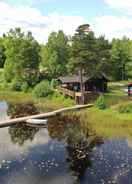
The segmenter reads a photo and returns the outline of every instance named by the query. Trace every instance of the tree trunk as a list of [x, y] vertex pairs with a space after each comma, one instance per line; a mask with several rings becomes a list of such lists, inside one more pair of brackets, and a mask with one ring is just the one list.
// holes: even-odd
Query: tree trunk
[[123, 64], [122, 69], [122, 80], [125, 80], [126, 78], [126, 77], [125, 64]]
[[83, 69], [81, 67], [80, 72], [80, 83], [81, 81], [80, 85], [81, 97], [81, 103], [84, 104], [85, 103], [84, 96], [84, 90], [83, 77]]

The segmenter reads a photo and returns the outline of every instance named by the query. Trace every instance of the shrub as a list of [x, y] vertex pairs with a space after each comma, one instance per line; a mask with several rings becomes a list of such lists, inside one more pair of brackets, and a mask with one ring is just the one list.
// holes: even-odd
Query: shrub
[[27, 92], [29, 88], [29, 86], [27, 82], [23, 82], [21, 88], [21, 89], [23, 92]]
[[46, 97], [52, 94], [53, 93], [52, 89], [48, 80], [44, 80], [46, 81], [41, 81], [40, 83], [36, 85], [33, 91], [33, 96], [38, 97]]
[[23, 80], [18, 79], [14, 79], [10, 84], [10, 89], [16, 91], [21, 91], [21, 87], [23, 82], [21, 81]]
[[10, 89], [16, 91], [20, 91], [27, 92], [27, 91], [29, 87], [28, 83], [20, 79], [14, 79], [10, 84]]
[[5, 82], [0, 83], [0, 89], [3, 90], [8, 90], [6, 89], [10, 90], [10, 84], [4, 81]]
[[103, 95], [99, 96], [100, 97], [96, 100], [95, 105], [96, 107], [103, 110], [104, 109], [106, 109], [106, 105], [104, 96]]
[[2, 69], [0, 69], [0, 82], [3, 82], [4, 80], [4, 70]]
[[53, 79], [51, 81], [51, 86], [54, 90], [58, 85], [59, 83], [57, 80]]
[[118, 111], [120, 113], [132, 113], [132, 103], [128, 103], [120, 105], [119, 104]]

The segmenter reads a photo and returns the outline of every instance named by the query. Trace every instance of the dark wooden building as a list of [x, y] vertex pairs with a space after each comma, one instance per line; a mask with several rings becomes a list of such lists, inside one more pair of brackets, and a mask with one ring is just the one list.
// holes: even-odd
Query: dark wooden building
[[[60, 84], [59, 88], [58, 88], [60, 92], [61, 93], [66, 96], [69, 96], [75, 99], [78, 104], [82, 103], [83, 100], [83, 103], [87, 103], [96, 98], [100, 93], [103, 93], [107, 92], [107, 86], [108, 78], [104, 75], [106, 74], [100, 74], [98, 75], [88, 76], [84, 76], [82, 77], [83, 85], [83, 93], [82, 95], [81, 88], [81, 79], [80, 75], [71, 75], [63, 77], [59, 77], [58, 80]], [[84, 100], [81, 99], [84, 98]]]
[[[104, 75], [106, 74], [100, 74], [96, 76], [83, 76], [83, 83], [84, 91], [99, 92], [103, 92], [103, 93], [107, 91], [107, 86], [108, 78]], [[80, 92], [81, 81], [81, 77], [78, 75], [70, 75], [72, 76], [59, 77], [58, 80], [60, 83], [61, 87], [63, 87], [76, 92]]]

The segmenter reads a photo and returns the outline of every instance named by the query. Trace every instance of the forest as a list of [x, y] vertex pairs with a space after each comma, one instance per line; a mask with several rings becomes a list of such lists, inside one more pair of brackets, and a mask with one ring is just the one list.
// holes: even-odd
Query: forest
[[80, 25], [76, 30], [73, 36], [66, 35], [61, 29], [57, 32], [53, 32], [49, 35], [47, 43], [43, 44], [38, 43], [33, 36], [31, 32], [23, 32], [21, 28], [10, 29], [10, 32], [4, 33], [0, 40], [0, 82], [1, 88], [8, 89], [15, 91], [25, 91], [23, 92], [32, 91], [37, 97], [45, 97], [52, 93], [52, 88], [56, 85], [55, 79], [58, 77], [63, 76], [67, 74], [75, 73], [82, 70], [85, 74], [89, 74], [96, 75], [101, 72], [106, 74], [111, 81], [118, 81], [131, 80], [132, 76], [132, 40], [124, 36], [123, 38], [119, 39], [115, 38], [111, 41], [108, 40], [103, 36], [96, 37], [94, 33], [88, 24]]

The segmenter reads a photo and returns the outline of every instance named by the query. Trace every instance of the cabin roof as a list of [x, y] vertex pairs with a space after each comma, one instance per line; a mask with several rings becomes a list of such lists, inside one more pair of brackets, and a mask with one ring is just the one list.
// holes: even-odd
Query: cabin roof
[[[63, 83], [75, 83], [79, 82], [80, 84], [81, 80], [80, 75], [68, 75], [70, 76], [59, 77], [58, 80], [59, 80]], [[83, 76], [83, 83], [85, 83], [91, 79], [93, 78], [94, 80], [94, 78], [97, 79], [103, 79], [103, 78], [107, 80], [108, 82], [108, 79], [105, 74], [99, 74], [96, 76], [93, 75], [89, 76]]]

